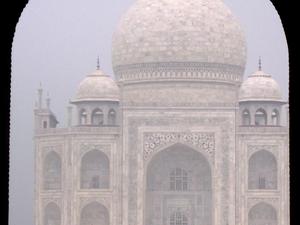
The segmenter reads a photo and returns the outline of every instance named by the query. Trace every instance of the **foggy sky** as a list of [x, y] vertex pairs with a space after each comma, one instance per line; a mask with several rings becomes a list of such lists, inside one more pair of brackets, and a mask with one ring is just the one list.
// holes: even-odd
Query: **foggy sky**
[[[24, 10], [17, 26], [12, 51], [12, 87], [11, 100], [10, 181], [10, 225], [30, 225], [34, 224], [33, 198], [34, 200], [34, 185], [33, 109], [37, 96], [37, 89], [41, 81], [45, 96], [49, 92], [52, 110], [56, 115], [62, 127], [66, 124], [66, 108], [70, 99], [74, 96], [79, 82], [89, 73], [96, 69], [96, 59], [99, 54], [101, 63], [101, 69], [113, 77], [111, 62], [111, 37], [120, 17], [135, 0], [31, 0]], [[269, 0], [224, 0], [239, 19], [246, 33], [248, 54], [245, 77], [257, 70], [258, 66], [258, 57], [261, 56], [263, 70], [279, 82], [285, 100], [288, 95], [288, 54], [287, 45], [284, 33], [279, 17], [272, 4]]]

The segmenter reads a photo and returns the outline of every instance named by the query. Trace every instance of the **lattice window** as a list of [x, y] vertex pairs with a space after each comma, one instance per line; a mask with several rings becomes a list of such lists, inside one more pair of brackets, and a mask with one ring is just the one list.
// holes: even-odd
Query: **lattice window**
[[170, 217], [170, 225], [188, 225], [188, 221], [187, 218], [184, 213], [178, 210], [178, 211], [172, 213]]
[[188, 175], [186, 171], [180, 168], [175, 168], [170, 174], [170, 190], [173, 191], [187, 191], [188, 189]]

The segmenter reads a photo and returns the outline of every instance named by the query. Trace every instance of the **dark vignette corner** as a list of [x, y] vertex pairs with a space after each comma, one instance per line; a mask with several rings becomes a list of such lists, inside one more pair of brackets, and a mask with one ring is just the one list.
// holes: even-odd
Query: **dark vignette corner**
[[[1, 161], [0, 163], [2, 180], [1, 191], [1, 202], [4, 209], [8, 212], [8, 184], [9, 180], [8, 174], [9, 164], [9, 126], [10, 94], [11, 52], [12, 42], [15, 30], [15, 27], [22, 12], [28, 1], [26, 0], [11, 0], [1, 4], [1, 17], [2, 29], [1, 36], [2, 40], [1, 45], [1, 53], [3, 57], [0, 68], [1, 70], [1, 76], [0, 87], [2, 108], [0, 112], [1, 119], [0, 126], [2, 132], [1, 139], [1, 149], [0, 154]], [[297, 73], [298, 69], [297, 64], [298, 57], [296, 55], [296, 44], [297, 22], [297, 18], [295, 13], [296, 5], [296, 1], [292, 0], [271, 0], [278, 12], [281, 18], [287, 38], [289, 49], [290, 77], [289, 88], [290, 121], [290, 161], [291, 167], [290, 178], [291, 185], [290, 189], [291, 215], [291, 223], [292, 225], [297, 214], [295, 205], [297, 201], [296, 198], [296, 194], [298, 189], [296, 180], [297, 176], [297, 159], [297, 127], [299, 121], [297, 101], [298, 100], [299, 88], [297, 88]], [[6, 221], [8, 222], [8, 213], [4, 215], [2, 213], [1, 222]]]

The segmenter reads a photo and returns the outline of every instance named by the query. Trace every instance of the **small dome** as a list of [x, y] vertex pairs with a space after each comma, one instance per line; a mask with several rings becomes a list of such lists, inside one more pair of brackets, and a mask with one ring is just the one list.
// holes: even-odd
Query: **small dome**
[[260, 70], [259, 70], [250, 76], [243, 82], [239, 91], [239, 101], [278, 101], [282, 102], [283, 101], [281, 92], [280, 88], [278, 84], [271, 76]]
[[75, 98], [72, 102], [91, 101], [119, 101], [119, 89], [115, 81], [111, 78], [103, 73], [101, 70], [98, 69], [92, 73], [82, 80], [80, 84]]

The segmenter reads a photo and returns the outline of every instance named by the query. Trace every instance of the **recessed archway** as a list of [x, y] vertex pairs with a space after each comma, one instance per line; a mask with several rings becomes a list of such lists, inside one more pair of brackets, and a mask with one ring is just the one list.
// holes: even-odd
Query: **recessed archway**
[[145, 211], [145, 225], [172, 225], [174, 222], [174, 215], [181, 215], [180, 220], [182, 225], [201, 224], [212, 225], [212, 177], [210, 165], [204, 155], [185, 145], [181, 144], [176, 144], [160, 152], [153, 156], [147, 167], [145, 195], [146, 196]]
[[260, 150], [252, 155], [249, 160], [248, 165], [248, 185], [249, 189], [276, 189], [277, 187], [277, 161], [275, 157], [271, 152], [264, 150]]
[[46, 155], [46, 156], [44, 160], [43, 167], [43, 189], [46, 190], [57, 190], [61, 189], [61, 159], [59, 155], [56, 152], [52, 151]]
[[276, 211], [273, 206], [272, 206], [269, 204], [262, 202], [261, 202], [252, 207], [250, 211], [249, 210], [248, 221], [248, 225], [277, 225], [277, 215]]
[[44, 225], [61, 225], [61, 214], [60, 209], [55, 202], [51, 202], [45, 207], [44, 212]]
[[84, 155], [81, 160], [81, 168], [80, 172], [81, 174], [80, 178], [81, 182], [81, 188], [84, 189], [105, 189], [109, 188], [109, 160], [107, 156], [102, 152], [98, 150], [91, 150]]
[[90, 203], [83, 208], [80, 214], [80, 225], [109, 225], [109, 213], [106, 207], [101, 204], [97, 202], [94, 202]]
[[249, 110], [245, 109], [242, 113], [242, 125], [249, 126], [251, 122], [251, 119]]
[[261, 108], [257, 110], [255, 114], [255, 125], [260, 126], [266, 126], [267, 124], [267, 114], [265, 110]]

